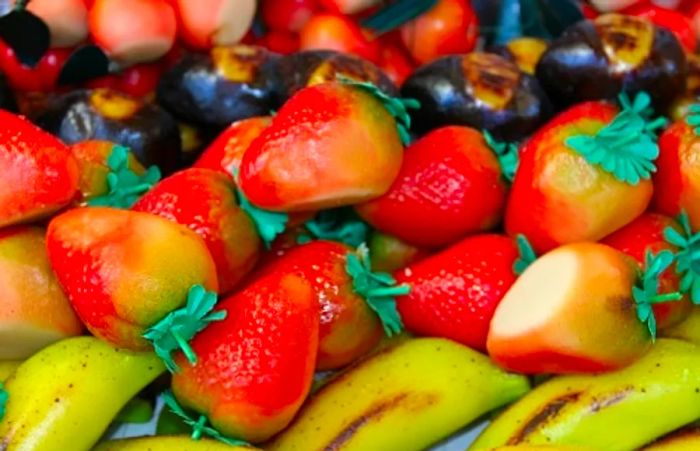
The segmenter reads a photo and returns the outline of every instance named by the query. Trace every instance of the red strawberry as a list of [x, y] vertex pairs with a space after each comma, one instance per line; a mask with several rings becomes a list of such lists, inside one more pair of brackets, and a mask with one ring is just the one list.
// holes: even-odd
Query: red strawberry
[[419, 335], [448, 338], [481, 351], [485, 350], [489, 324], [498, 305], [519, 274], [535, 258], [525, 239], [520, 238], [518, 243], [509, 237], [492, 234], [472, 236], [443, 251], [426, 258], [396, 273], [396, 281], [411, 286], [411, 293], [397, 299], [398, 309], [407, 330]]
[[[338, 242], [326, 241], [314, 241], [288, 250], [281, 256], [263, 268], [261, 274], [278, 273], [298, 274], [310, 283], [321, 309], [318, 357], [316, 365], [319, 370], [337, 369], [350, 363], [370, 351], [382, 338], [382, 323], [388, 336], [400, 332], [401, 326], [393, 298], [388, 294], [392, 289], [393, 282], [390, 277], [383, 283], [379, 279], [388, 275], [374, 275], [369, 268], [367, 249], [363, 247], [355, 254], [350, 247]], [[396, 293], [406, 292], [406, 287], [399, 287], [392, 290]], [[382, 296], [373, 297], [377, 287], [383, 290]]]
[[254, 139], [258, 137], [271, 123], [271, 118], [267, 117], [254, 117], [234, 122], [225, 130], [207, 147], [193, 166], [197, 168], [206, 168], [222, 172], [230, 176], [239, 169], [241, 160], [245, 151], [246, 151]]
[[144, 330], [184, 304], [191, 285], [200, 284], [215, 291], [218, 287], [214, 263], [202, 239], [187, 228], [154, 215], [126, 210], [94, 207], [73, 209], [54, 218], [49, 225], [47, 235], [47, 248], [50, 262], [59, 281], [79, 317], [93, 334], [118, 346], [135, 350], [147, 350], [150, 344], [142, 337]]
[[283, 429], [292, 419], [309, 392], [313, 376], [318, 344], [319, 310], [311, 285], [301, 276], [280, 272], [273, 272], [257, 280], [238, 293], [220, 302], [214, 319], [226, 318], [212, 323], [191, 340], [191, 349], [196, 357], [196, 364], [191, 364], [184, 355], [178, 355], [175, 361], [181, 370], [173, 375], [172, 384], [174, 394], [183, 405], [199, 412], [223, 434], [251, 442], [262, 442]]
[[505, 217], [505, 228], [510, 235], [522, 233], [527, 236], [536, 250], [541, 253], [566, 243], [598, 240], [631, 222], [647, 209], [653, 190], [650, 175], [655, 169], [653, 162], [658, 155], [657, 138], [649, 131], [659, 125], [658, 121], [647, 123], [645, 118], [650, 100], [648, 95], [640, 94], [631, 106], [624, 97], [625, 110], [621, 112], [613, 105], [603, 102], [587, 102], [573, 107], [562, 113], [542, 128], [525, 144], [520, 153], [520, 163], [512, 186]]
[[674, 217], [684, 211], [688, 214], [693, 229], [700, 229], [700, 167], [698, 163], [700, 155], [700, 128], [695, 128], [700, 126], [700, 107], [693, 105], [689, 116], [672, 124], [659, 138], [660, 154], [657, 164], [658, 170], [653, 179], [655, 188], [653, 202], [653, 208], [657, 211]]
[[378, 67], [387, 75], [396, 86], [401, 86], [406, 79], [411, 75], [415, 68], [410, 58], [400, 46], [387, 42], [382, 42], [381, 45], [379, 60], [377, 63]]
[[0, 179], [0, 227], [33, 220], [48, 216], [70, 203], [77, 191], [78, 183], [78, 166], [68, 148], [56, 138], [38, 128], [22, 117], [0, 109]]
[[229, 177], [214, 170], [191, 168], [176, 173], [158, 183], [134, 205], [133, 209], [154, 214], [186, 226], [204, 239], [216, 265], [221, 294], [230, 292], [254, 266], [258, 258], [261, 245], [254, 223], [238, 204], [234, 187]]
[[250, 201], [258, 207], [275, 211], [304, 211], [352, 204], [376, 198], [387, 191], [399, 171], [403, 154], [399, 124], [406, 124], [409, 120], [405, 110], [398, 112], [398, 120], [392, 116], [382, 102], [388, 102], [394, 110], [402, 105], [395, 99], [391, 99], [362, 83], [344, 83], [330, 82], [301, 89], [279, 110], [272, 123], [251, 145], [245, 153], [241, 164], [240, 187]]
[[413, 245], [431, 247], [440, 247], [451, 243], [469, 234], [489, 230], [499, 224], [503, 214], [508, 188], [496, 155], [478, 131], [468, 127], [458, 126], [448, 126], [431, 132], [407, 148], [399, 174], [388, 192], [381, 197], [357, 206], [358, 213], [372, 226], [383, 232], [391, 234]]
[[[676, 253], [679, 249], [665, 239], [665, 232], [668, 227], [680, 232], [681, 228], [676, 221], [669, 217], [653, 213], [646, 213], [616, 232], [601, 240], [601, 244], [606, 244], [634, 258], [638, 263], [641, 270], [646, 271], [646, 258], [649, 251], [656, 255], [665, 249]], [[653, 305], [656, 321], [659, 329], [667, 328], [679, 323], [688, 316], [693, 306], [686, 295], [682, 301], [657, 304]], [[665, 293], [679, 291], [680, 278], [674, 266], [665, 270], [659, 277], [659, 291]]]

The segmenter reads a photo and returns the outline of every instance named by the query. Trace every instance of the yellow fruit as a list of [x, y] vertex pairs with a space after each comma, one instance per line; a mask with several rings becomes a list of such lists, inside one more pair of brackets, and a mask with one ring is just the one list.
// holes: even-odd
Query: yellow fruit
[[670, 338], [674, 338], [690, 342], [700, 346], [700, 306], [694, 306], [689, 317], [679, 324], [666, 330], [659, 331], [661, 336]]
[[691, 426], [675, 432], [653, 443], [646, 447], [642, 448], [643, 451], [695, 451], [700, 450], [700, 426]]
[[21, 361], [0, 361], [0, 382], [3, 382], [9, 378], [13, 374], [16, 369], [21, 363]]
[[209, 439], [194, 440], [188, 436], [156, 436], [152, 437], [144, 437], [129, 439], [107, 441], [99, 444], [92, 451], [254, 451], [258, 448], [247, 447], [231, 446], [222, 442]]
[[290, 427], [264, 448], [269, 451], [357, 450], [362, 451], [385, 450], [422, 450], [457, 431], [485, 413], [519, 398], [529, 390], [527, 378], [502, 371], [484, 355], [449, 340], [419, 337], [384, 349], [377, 354], [357, 364], [330, 381], [309, 400]]
[[559, 377], [544, 383], [507, 409], [490, 424], [469, 449], [482, 450], [506, 445], [527, 444], [539, 445], [547, 444], [588, 446], [607, 451], [633, 451], [659, 437], [700, 418], [700, 347], [678, 340], [660, 339], [649, 353], [633, 364], [619, 371], [597, 375]]
[[18, 451], [87, 451], [98, 441], [114, 417], [131, 398], [164, 371], [164, 366], [154, 353], [134, 353], [120, 350], [94, 337], [77, 337], [63, 340], [45, 348], [20, 365], [6, 383], [5, 388], [9, 396], [4, 417], [0, 423], [0, 449]]

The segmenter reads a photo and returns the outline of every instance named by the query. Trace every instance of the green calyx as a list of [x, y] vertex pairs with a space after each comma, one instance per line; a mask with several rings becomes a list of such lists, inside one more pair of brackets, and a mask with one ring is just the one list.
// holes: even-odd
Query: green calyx
[[312, 220], [305, 223], [305, 227], [308, 232], [299, 236], [297, 240], [298, 244], [304, 244], [315, 239], [337, 241], [356, 248], [366, 241], [370, 228], [366, 223], [359, 219], [352, 209], [344, 209], [325, 210], [316, 215]]
[[688, 108], [688, 112], [686, 116], [686, 123], [690, 126], [694, 128], [694, 132], [696, 135], [700, 135], [700, 104], [693, 104]]
[[650, 119], [653, 112], [650, 107], [651, 99], [647, 93], [641, 91], [631, 103], [625, 93], [620, 95], [621, 112], [607, 125], [598, 131], [595, 136], [581, 135], [569, 137], [565, 142], [567, 146], [580, 154], [591, 164], [600, 166], [603, 170], [610, 173], [619, 180], [635, 186], [643, 179], [649, 179], [656, 168], [654, 161], [658, 158], [659, 152], [655, 131], [666, 125], [667, 121], [665, 118]]
[[516, 275], [520, 275], [537, 259], [537, 255], [529, 242], [525, 236], [519, 233], [516, 237], [516, 242], [519, 253], [519, 258], [513, 263], [513, 270]]
[[162, 395], [165, 403], [172, 412], [183, 420], [185, 424], [192, 428], [191, 438], [198, 441], [203, 436], [207, 436], [232, 446], [249, 446], [250, 444], [244, 441], [225, 436], [213, 427], [207, 425], [210, 423], [208, 419], [205, 415], [200, 415], [196, 420], [189, 416], [187, 412], [181, 407], [170, 390], [166, 390]]
[[397, 285], [396, 281], [390, 274], [378, 272], [372, 272], [368, 247], [363, 244], [358, 247], [357, 251], [347, 256], [346, 270], [353, 280], [353, 288], [356, 293], [364, 298], [371, 309], [375, 311], [381, 321], [386, 335], [390, 337], [400, 333], [404, 327], [396, 305], [396, 296], [408, 295], [412, 289], [407, 285]]
[[107, 164], [110, 170], [107, 176], [108, 193], [102, 196], [96, 197], [87, 201], [88, 206], [98, 206], [111, 207], [125, 209], [131, 208], [141, 196], [152, 188], [161, 179], [161, 173], [157, 166], [152, 166], [148, 168], [145, 174], [139, 176], [129, 168], [129, 151], [125, 146], [115, 145], [111, 153], [107, 159]]
[[649, 250], [645, 257], [645, 266], [646, 270], [639, 277], [637, 283], [633, 288], [632, 294], [636, 305], [637, 316], [640, 321], [645, 323], [654, 342], [657, 334], [657, 328], [656, 319], [653, 310], [653, 305], [663, 303], [682, 300], [682, 294], [678, 292], [659, 294], [659, 277], [674, 261], [674, 254], [668, 250], [664, 250], [654, 256]]
[[397, 0], [388, 4], [369, 17], [363, 20], [361, 24], [365, 28], [370, 29], [379, 35], [389, 32], [414, 19], [434, 7], [439, 2], [436, 0]]
[[142, 336], [153, 343], [155, 352], [163, 361], [169, 371], [173, 373], [178, 372], [179, 368], [172, 358], [172, 351], [181, 350], [191, 364], [197, 363], [197, 357], [188, 342], [211, 322], [225, 319], [227, 312], [223, 311], [211, 312], [217, 302], [217, 293], [207, 291], [202, 285], [194, 285], [189, 291], [186, 306], [170, 313], [160, 321], [151, 327]]
[[680, 289], [682, 293], [689, 293], [691, 301], [696, 305], [700, 305], [700, 233], [693, 233], [688, 216], [684, 211], [678, 218], [683, 232], [679, 232], [671, 227], [667, 227], [664, 231], [664, 236], [667, 241], [680, 249], [675, 255], [676, 261], [676, 271], [681, 276]]
[[411, 137], [409, 132], [411, 125], [411, 119], [407, 109], [418, 109], [422, 106], [419, 101], [415, 99], [391, 97], [374, 84], [369, 82], [363, 82], [357, 81], [342, 75], [338, 73], [337, 80], [342, 83], [362, 90], [373, 96], [380, 101], [388, 112], [394, 117], [399, 135], [401, 140], [404, 145], [409, 145], [411, 142]]
[[513, 182], [519, 163], [519, 156], [517, 144], [508, 142], [498, 142], [486, 129], [482, 133], [487, 144], [494, 152], [501, 166], [504, 178], [509, 182]]
[[1, 422], [5, 414], [6, 406], [9, 396], [8, 392], [5, 390], [2, 382], [0, 382], [0, 420]]
[[276, 237], [284, 232], [289, 220], [289, 216], [285, 213], [268, 211], [259, 208], [251, 203], [240, 188], [238, 181], [238, 170], [236, 169], [231, 173], [236, 183], [236, 195], [240, 208], [247, 213], [253, 222], [260, 237], [265, 245], [266, 249], [270, 249], [272, 243]]

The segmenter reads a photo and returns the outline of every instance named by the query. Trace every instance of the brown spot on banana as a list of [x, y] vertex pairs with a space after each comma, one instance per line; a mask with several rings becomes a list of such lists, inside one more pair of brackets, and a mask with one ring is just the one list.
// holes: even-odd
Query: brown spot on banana
[[323, 449], [325, 451], [338, 451], [343, 449], [363, 426], [372, 422], [380, 420], [383, 415], [391, 411], [402, 409], [409, 411], [419, 411], [436, 403], [440, 398], [439, 393], [406, 392], [394, 394], [391, 398], [378, 401], [371, 406], [363, 413], [353, 420], [336, 435]]
[[581, 396], [583, 392], [571, 392], [553, 399], [544, 405], [531, 416], [529, 420], [525, 422], [518, 432], [517, 432], [508, 440], [507, 445], [514, 445], [522, 443], [527, 439], [527, 437], [545, 425], [556, 417], [560, 411], [568, 405], [577, 401]]
[[603, 397], [596, 397], [592, 398], [590, 408], [589, 407], [590, 412], [594, 413], [621, 402], [626, 399], [629, 395], [635, 391], [634, 387], [628, 386], [607, 395]]

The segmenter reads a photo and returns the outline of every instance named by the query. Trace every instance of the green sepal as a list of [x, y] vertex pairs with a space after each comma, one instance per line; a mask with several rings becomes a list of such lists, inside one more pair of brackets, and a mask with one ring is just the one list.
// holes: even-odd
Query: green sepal
[[370, 308], [376, 312], [381, 322], [386, 335], [390, 337], [400, 333], [403, 329], [403, 324], [397, 309], [395, 297], [410, 294], [411, 288], [408, 284], [398, 285], [396, 281], [389, 273], [372, 272], [368, 246], [363, 243], [358, 247], [357, 252], [347, 255], [346, 270], [353, 280], [353, 290], [365, 299]]
[[671, 251], [665, 250], [654, 255], [648, 250], [645, 256], [645, 266], [646, 270], [638, 277], [637, 284], [633, 288], [632, 293], [636, 306], [637, 318], [646, 325], [653, 341], [655, 341], [657, 333], [657, 324], [653, 309], [654, 304], [678, 301], [682, 299], [682, 294], [678, 292], [659, 294], [659, 276], [674, 262], [675, 256]]
[[651, 99], [647, 93], [641, 91], [635, 98], [632, 103], [624, 93], [620, 95], [621, 112], [595, 135], [581, 135], [569, 137], [565, 142], [567, 146], [580, 154], [591, 164], [599, 166], [605, 171], [610, 173], [619, 180], [635, 186], [643, 179], [649, 179], [656, 168], [654, 161], [660, 156], [655, 131], [667, 123], [666, 118], [650, 119], [651, 114], [650, 109]]
[[687, 115], [686, 116], [686, 123], [690, 126], [694, 128], [694, 132], [696, 135], [700, 135], [700, 104], [693, 104], [689, 106]]
[[337, 241], [348, 245], [352, 247], [358, 247], [367, 240], [370, 227], [356, 215], [352, 209], [342, 208], [341, 209], [325, 210], [320, 212], [311, 220], [305, 223], [305, 227], [308, 233], [301, 234], [297, 239], [297, 244], [303, 244], [311, 241], [315, 239]]
[[537, 259], [537, 255], [529, 242], [525, 236], [519, 233], [516, 237], [516, 242], [519, 253], [519, 258], [513, 263], [513, 270], [516, 275], [520, 275]]
[[4, 386], [2, 382], [0, 382], [0, 421], [2, 421], [3, 417], [4, 417], [7, 403], [9, 396], [8, 392], [4, 389]]
[[211, 313], [217, 302], [217, 293], [208, 291], [200, 285], [193, 285], [189, 291], [186, 306], [170, 313], [164, 318], [149, 328], [142, 336], [153, 343], [155, 352], [163, 361], [169, 371], [173, 373], [178, 372], [179, 368], [172, 358], [172, 351], [181, 350], [191, 364], [197, 363], [197, 357], [189, 344], [190, 340], [210, 323], [214, 321], [220, 321], [226, 318], [227, 311], [218, 311]]
[[676, 272], [681, 276], [680, 289], [682, 293], [689, 293], [691, 301], [696, 305], [700, 305], [700, 233], [693, 233], [687, 213], [684, 210], [677, 219], [682, 229], [682, 233], [669, 226], [664, 231], [664, 238], [679, 249], [676, 255]]
[[483, 135], [487, 144], [494, 152], [501, 166], [504, 178], [509, 182], [513, 182], [519, 163], [519, 154], [517, 144], [509, 142], [498, 142], [487, 130], [483, 130]]
[[438, 0], [399, 0], [391, 3], [365, 19], [361, 23], [362, 27], [370, 29], [378, 35], [386, 33], [414, 19], [433, 8], [438, 2]]
[[284, 232], [287, 226], [289, 219], [288, 214], [280, 212], [274, 212], [262, 209], [252, 204], [245, 195], [239, 186], [238, 179], [238, 169], [233, 169], [232, 174], [236, 184], [236, 189], [235, 191], [239, 206], [242, 210], [246, 212], [253, 222], [256, 229], [265, 246], [266, 249], [270, 249], [271, 245], [275, 238]]
[[108, 193], [102, 196], [98, 196], [87, 201], [88, 206], [99, 206], [126, 209], [131, 208], [142, 195], [148, 191], [160, 180], [161, 176], [160, 169], [156, 166], [149, 167], [143, 175], [139, 176], [129, 168], [129, 151], [125, 146], [115, 145], [107, 160], [107, 165], [111, 171], [107, 174]]
[[339, 73], [336, 78], [340, 82], [346, 85], [358, 88], [370, 94], [380, 101], [389, 113], [394, 117], [399, 135], [401, 140], [404, 145], [409, 145], [411, 142], [411, 137], [409, 132], [411, 125], [411, 119], [407, 109], [418, 109], [422, 106], [417, 99], [392, 97], [387, 94], [374, 84], [369, 82], [363, 82], [351, 79]]
[[172, 412], [182, 419], [185, 424], [192, 428], [191, 438], [198, 441], [203, 436], [207, 436], [232, 446], [250, 446], [250, 444], [244, 441], [228, 437], [222, 434], [212, 426], [207, 426], [211, 423], [205, 415], [200, 415], [196, 420], [189, 416], [179, 404], [170, 390], [166, 390], [162, 395], [164, 402]]

